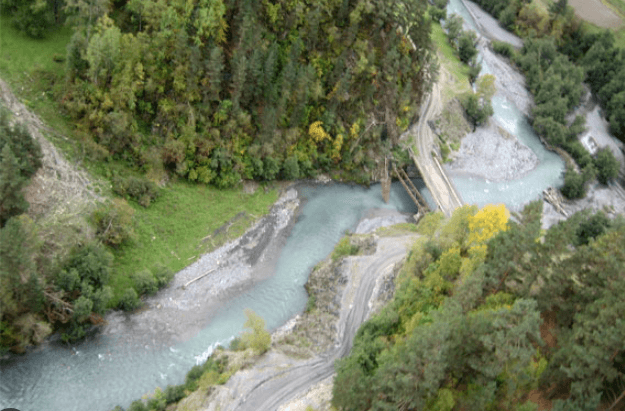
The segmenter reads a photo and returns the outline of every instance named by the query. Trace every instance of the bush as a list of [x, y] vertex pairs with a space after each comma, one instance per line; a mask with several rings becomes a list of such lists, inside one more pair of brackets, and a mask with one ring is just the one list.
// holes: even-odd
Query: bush
[[[85, 282], [90, 285], [96, 288], [100, 288], [108, 282], [113, 258], [112, 254], [100, 245], [96, 243], [88, 243], [88, 244], [74, 248], [70, 253], [68, 260], [64, 266], [65, 271], [69, 272], [74, 271], [79, 275], [81, 282]], [[75, 280], [75, 274], [67, 274], [66, 282], [66, 286], [76, 287]]]
[[148, 409], [144, 403], [140, 400], [135, 400], [137, 401], [132, 402], [130, 406], [127, 410], [128, 411], [148, 411]]
[[593, 239], [604, 233], [606, 229], [611, 226], [611, 222], [607, 216], [602, 212], [597, 212], [596, 214], [581, 223], [575, 232], [576, 236], [576, 245], [583, 245], [588, 244], [591, 238]]
[[185, 386], [187, 390], [194, 391], [197, 387], [197, 381], [200, 379], [204, 372], [204, 365], [194, 365], [189, 371], [186, 376], [185, 381]]
[[561, 189], [562, 194], [567, 198], [572, 199], [582, 198], [586, 195], [585, 182], [584, 177], [573, 169], [569, 168], [565, 173], [564, 181], [564, 185]]
[[139, 300], [137, 292], [132, 288], [127, 288], [122, 294], [119, 299], [117, 307], [125, 311], [131, 311], [139, 307], [142, 302]]
[[252, 348], [253, 351], [258, 354], [263, 354], [271, 347], [271, 335], [265, 328], [265, 321], [259, 316], [251, 310], [247, 309], [245, 312], [247, 319], [244, 325], [244, 327], [251, 330], [243, 334], [242, 341], [246, 347]]
[[240, 337], [234, 337], [230, 343], [229, 348], [229, 349], [233, 351], [242, 351], [246, 349], [245, 345]]
[[142, 206], [147, 207], [160, 195], [159, 190], [156, 184], [144, 178], [130, 177], [126, 178], [120, 177], [114, 177], [112, 180], [114, 193], [126, 198], [130, 198], [136, 201]]
[[298, 157], [292, 156], [285, 160], [283, 167], [284, 167], [283, 171], [283, 175], [284, 179], [289, 180], [297, 180], [300, 176], [300, 169], [297, 158]]
[[147, 406], [148, 410], [153, 411], [164, 411], [167, 405], [164, 399], [165, 398], [152, 398], [148, 400]]
[[102, 242], [112, 247], [118, 247], [123, 244], [129, 242], [134, 236], [134, 231], [132, 226], [132, 222], [134, 214], [134, 210], [124, 200], [114, 199], [112, 203], [104, 204], [100, 205], [93, 213], [93, 217], [96, 227], [96, 233]]
[[604, 147], [597, 152], [593, 163], [597, 171], [597, 178], [600, 183], [604, 184], [608, 184], [609, 181], [617, 177], [619, 170], [620, 165], [618, 161], [612, 152], [608, 147]]
[[316, 298], [314, 295], [310, 295], [307, 301], [305, 312], [310, 312], [316, 308]]
[[491, 43], [494, 52], [508, 58], [512, 58], [514, 55], [514, 48], [508, 43], [500, 41], [494, 41]]
[[55, 284], [60, 288], [66, 291], [72, 291], [79, 286], [81, 281], [79, 273], [76, 269], [70, 269], [68, 270], [60, 270], [56, 278]]
[[593, 162], [592, 156], [590, 154], [579, 141], [573, 141], [565, 144], [564, 148], [569, 152], [579, 166], [579, 167], [584, 168]]
[[25, 178], [29, 178], [33, 176], [41, 166], [43, 156], [40, 144], [35, 138], [33, 138], [27, 128], [22, 124], [18, 122], [12, 125], [10, 123], [10, 115], [4, 108], [0, 107], [0, 152], [7, 144], [17, 160], [21, 176]]
[[135, 273], [131, 276], [135, 288], [140, 295], [145, 294], [150, 295], [154, 294], [158, 290], [158, 286], [157, 281], [149, 270], [145, 269]]
[[22, 3], [13, 16], [12, 23], [16, 28], [31, 37], [39, 39], [44, 37], [54, 22], [54, 18], [47, 2], [44, 1], [22, 0]]
[[166, 403], [169, 404], [177, 402], [185, 397], [184, 385], [168, 385], [164, 391], [165, 399]]
[[476, 47], [477, 39], [475, 32], [471, 31], [464, 31], [460, 36], [458, 40], [458, 51], [460, 60], [466, 64], [467, 64], [476, 56], [478, 52]]
[[360, 248], [356, 245], [351, 245], [351, 241], [349, 236], [344, 236], [339, 242], [336, 246], [332, 254], [332, 260], [335, 261], [342, 257], [357, 254]]
[[153, 271], [154, 277], [156, 279], [157, 285], [159, 289], [164, 287], [168, 285], [170, 281], [174, 278], [175, 274], [171, 269], [163, 265], [157, 265]]
[[440, 22], [438, 21], [445, 20], [447, 17], [446, 9], [443, 8], [441, 9], [437, 7], [429, 7], [428, 12], [433, 21]]

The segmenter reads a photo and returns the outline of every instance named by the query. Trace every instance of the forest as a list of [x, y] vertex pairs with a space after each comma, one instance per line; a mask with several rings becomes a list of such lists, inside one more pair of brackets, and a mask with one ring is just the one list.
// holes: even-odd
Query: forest
[[66, 55], [66, 80], [57, 98], [80, 127], [94, 137], [89, 152], [100, 160], [108, 158], [122, 159], [140, 170], [163, 167], [190, 180], [229, 188], [244, 178], [266, 180], [307, 178], [321, 171], [342, 170], [358, 182], [368, 183], [378, 152], [386, 152], [415, 118], [420, 100], [435, 75], [424, 1], [258, 1], [246, 0], [192, 1], [134, 0], [110, 2], [105, 0], [25, 1], [3, 0], [5, 9], [13, 13], [14, 23], [35, 35], [45, 35], [45, 28], [33, 28], [30, 11], [41, 8], [42, 22], [64, 19], [76, 29]]
[[623, 321], [625, 278], [622, 274], [625, 267], [625, 220], [621, 217], [611, 220], [602, 213], [580, 212], [546, 231], [541, 230], [542, 200], [528, 204], [522, 212], [511, 216], [504, 206], [462, 207], [447, 221], [439, 214], [429, 214], [418, 225], [421, 234], [396, 280], [396, 294], [387, 306], [360, 327], [350, 355], [339, 362], [333, 390], [333, 404], [342, 410], [537, 410], [537, 399], [552, 402], [553, 410], [589, 410], [616, 405], [625, 392], [625, 328]]

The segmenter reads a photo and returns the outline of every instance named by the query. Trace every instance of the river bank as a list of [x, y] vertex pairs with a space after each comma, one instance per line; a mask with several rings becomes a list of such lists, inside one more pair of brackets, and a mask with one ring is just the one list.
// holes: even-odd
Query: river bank
[[281, 247], [286, 240], [295, 221], [300, 200], [295, 189], [291, 188], [285, 190], [266, 216], [262, 218], [242, 236], [203, 256], [195, 262], [178, 273], [166, 289], [154, 296], [146, 299], [143, 308], [137, 312], [129, 315], [118, 310], [106, 316], [106, 323], [101, 332], [105, 335], [131, 336], [138, 335], [143, 340], [158, 340], [162, 346], [168, 346], [181, 341], [185, 341], [205, 327], [218, 307], [231, 298], [246, 291], [256, 283], [265, 279], [272, 275]]
[[352, 245], [358, 248], [358, 255], [335, 259], [330, 256], [316, 266], [309, 277], [306, 287], [313, 302], [306, 311], [298, 315], [274, 332], [272, 336], [272, 346], [268, 352], [257, 358], [249, 352], [218, 351], [215, 356], [228, 356], [231, 369], [236, 371], [225, 384], [213, 387], [207, 391], [198, 390], [178, 403], [172, 410], [255, 410], [259, 409], [304, 410], [308, 405], [319, 411], [328, 409], [331, 396], [334, 361], [349, 352], [351, 341], [361, 322], [392, 296], [394, 278], [409, 246], [416, 237], [414, 233], [406, 232], [394, 237], [382, 237], [371, 233], [380, 217], [370, 215], [362, 219], [359, 225], [371, 227], [367, 234], [353, 235], [348, 238]]

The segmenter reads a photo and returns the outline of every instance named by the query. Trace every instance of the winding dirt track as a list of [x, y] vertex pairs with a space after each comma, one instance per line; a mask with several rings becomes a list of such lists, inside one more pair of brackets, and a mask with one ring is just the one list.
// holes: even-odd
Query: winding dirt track
[[438, 82], [433, 85], [432, 91], [428, 96], [426, 103], [421, 110], [419, 122], [417, 126], [410, 131], [417, 144], [418, 153], [411, 153], [413, 159], [427, 187], [430, 191], [438, 207], [446, 216], [450, 216], [456, 208], [462, 207], [463, 203], [458, 193], [446, 174], [437, 158], [431, 154], [434, 141], [434, 135], [427, 122], [436, 116], [442, 109], [442, 105], [440, 95], [440, 88]]
[[361, 258], [358, 263], [358, 268], [361, 278], [355, 290], [353, 304], [345, 304], [344, 297], [338, 328], [338, 338], [340, 343], [324, 354], [275, 374], [260, 382], [249, 391], [230, 403], [226, 409], [241, 411], [275, 410], [281, 405], [333, 374], [335, 361], [347, 355], [351, 349], [356, 331], [365, 320], [369, 312], [369, 304], [377, 279], [383, 274], [389, 273], [397, 262], [403, 259], [406, 254], [407, 242], [395, 239], [387, 239], [382, 246], [378, 245], [378, 251], [372, 256]]

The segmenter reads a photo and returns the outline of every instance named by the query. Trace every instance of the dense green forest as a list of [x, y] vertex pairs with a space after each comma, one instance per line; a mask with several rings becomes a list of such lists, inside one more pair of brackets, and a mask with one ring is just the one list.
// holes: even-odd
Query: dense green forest
[[163, 167], [191, 180], [223, 187], [233, 186], [243, 178], [267, 180], [313, 176], [320, 171], [343, 170], [359, 182], [369, 182], [377, 154], [386, 151], [415, 118], [418, 105], [434, 74], [428, 19], [424, 17], [426, 1], [256, 1], [246, 0], [194, 1], [132, 0], [128, 1], [82, 0], [20, 2], [4, 1], [6, 10], [13, 12], [16, 24], [26, 27], [31, 23], [22, 12], [41, 8], [51, 25], [59, 9], [76, 29], [67, 53], [67, 77], [58, 98], [80, 127], [94, 137], [89, 152], [98, 159], [119, 158], [142, 170]]
[[359, 329], [350, 355], [339, 362], [334, 387], [334, 405], [343, 410], [537, 410], [537, 405], [529, 397], [553, 400], [553, 410], [595, 410], [600, 403], [610, 406], [625, 388], [625, 329], [623, 321], [625, 278], [622, 274], [625, 269], [625, 219], [610, 220], [603, 214], [579, 213], [546, 231], [541, 230], [541, 201], [530, 204], [511, 220], [503, 206], [487, 206], [481, 210], [468, 206], [458, 209], [448, 221], [439, 214], [430, 214], [419, 223], [419, 230], [423, 235], [415, 244], [396, 282], [396, 292], [392, 301]]

